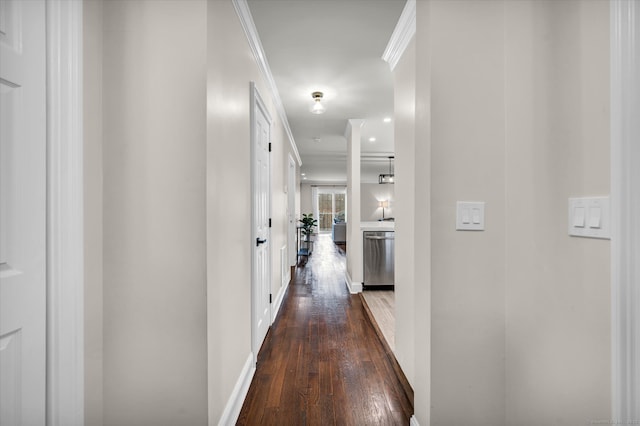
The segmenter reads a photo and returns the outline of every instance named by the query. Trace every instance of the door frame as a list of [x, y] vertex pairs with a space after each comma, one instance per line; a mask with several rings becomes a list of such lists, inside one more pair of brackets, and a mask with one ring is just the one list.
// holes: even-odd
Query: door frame
[[612, 421], [623, 423], [640, 419], [640, 290], [640, 266], [637, 261], [640, 256], [640, 227], [635, 220], [640, 216], [640, 171], [634, 165], [640, 164], [640, 124], [637, 120], [640, 110], [640, 84], [637, 79], [640, 74], [640, 4], [634, 1], [612, 0], [610, 4], [611, 74], [611, 198], [612, 226], [611, 251], [611, 385]]
[[83, 77], [83, 6], [81, 1], [55, 0], [46, 0], [47, 104], [47, 310], [47, 426], [84, 425], [84, 252], [83, 195]]
[[287, 192], [287, 203], [288, 217], [287, 230], [288, 262], [289, 267], [295, 266], [297, 262], [296, 233], [297, 220], [296, 213], [296, 199], [297, 167], [296, 162], [290, 152], [288, 158]]
[[[255, 251], [254, 248], [256, 237], [254, 233], [255, 227], [255, 212], [253, 204], [254, 197], [256, 190], [254, 180], [255, 153], [254, 148], [255, 144], [256, 124], [256, 113], [258, 109], [262, 112], [269, 123], [270, 131], [273, 122], [270, 114], [256, 87], [255, 82], [250, 81], [251, 105], [250, 121], [251, 183], [251, 239], [250, 243], [252, 248], [251, 263], [251, 347], [253, 355], [254, 365], [257, 361], [257, 356], [263, 341], [259, 341], [255, 328], [258, 305], [257, 304], [257, 286], [254, 255]], [[271, 236], [271, 228], [268, 228], [267, 245], [268, 254], [267, 269], [267, 278], [269, 290], [271, 293], [272, 285], [272, 254], [273, 248]], [[268, 207], [269, 217], [271, 217], [272, 200], [271, 175], [271, 157], [269, 154], [269, 180], [267, 201]], [[272, 306], [270, 303], [269, 310], [269, 326], [272, 322]]]

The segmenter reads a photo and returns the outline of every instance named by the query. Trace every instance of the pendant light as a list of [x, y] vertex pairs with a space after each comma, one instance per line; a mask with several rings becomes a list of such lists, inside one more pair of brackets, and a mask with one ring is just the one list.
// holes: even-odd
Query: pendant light
[[379, 175], [379, 184], [393, 184], [395, 183], [394, 178], [393, 166], [392, 162], [394, 158], [394, 156], [389, 156], [389, 173], [384, 173]]
[[320, 114], [324, 113], [326, 109], [325, 108], [322, 104], [321, 101], [323, 97], [323, 93], [318, 91], [311, 93], [312, 98], [314, 99], [314, 103], [310, 111], [314, 114]]

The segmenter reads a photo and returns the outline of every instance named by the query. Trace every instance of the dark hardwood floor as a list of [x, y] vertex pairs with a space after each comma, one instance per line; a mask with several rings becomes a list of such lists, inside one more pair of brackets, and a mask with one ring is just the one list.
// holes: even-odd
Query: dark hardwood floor
[[412, 404], [394, 372], [394, 366], [364, 311], [361, 298], [348, 293], [345, 283], [345, 257], [328, 236], [320, 236], [306, 265], [296, 268], [295, 277], [289, 287], [279, 315], [268, 334], [258, 357], [257, 369], [238, 419], [237, 425], [408, 425], [413, 411]]

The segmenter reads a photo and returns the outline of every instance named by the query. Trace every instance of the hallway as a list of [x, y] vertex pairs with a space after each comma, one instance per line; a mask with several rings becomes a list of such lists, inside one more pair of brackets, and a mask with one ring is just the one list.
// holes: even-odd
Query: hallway
[[408, 400], [381, 343], [366, 315], [359, 295], [349, 295], [344, 280], [345, 257], [327, 235], [320, 235], [306, 265], [297, 268], [279, 314], [268, 335], [259, 354], [257, 369], [238, 420], [238, 425], [327, 425], [331, 424], [354, 425], [408, 425], [412, 412], [412, 402]]

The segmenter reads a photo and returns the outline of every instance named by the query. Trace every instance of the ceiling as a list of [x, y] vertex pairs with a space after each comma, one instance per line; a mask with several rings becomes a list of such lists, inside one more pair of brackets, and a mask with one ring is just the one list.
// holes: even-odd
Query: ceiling
[[[345, 132], [348, 119], [364, 119], [361, 145], [362, 159], [362, 182], [377, 181], [377, 175], [387, 171], [389, 167], [387, 156], [394, 153], [393, 122], [382, 122], [385, 117], [393, 117], [393, 80], [389, 65], [381, 59], [383, 53], [404, 7], [406, 0], [248, 0], [250, 10], [287, 115], [290, 126], [303, 163], [301, 170], [308, 183], [346, 182], [346, 143]], [[309, 111], [314, 102], [310, 94], [316, 90], [324, 93], [323, 104], [326, 108], [325, 114], [315, 115]]]

